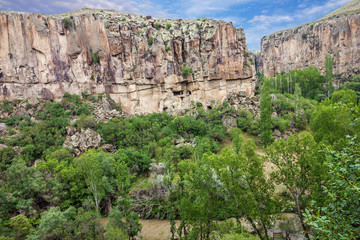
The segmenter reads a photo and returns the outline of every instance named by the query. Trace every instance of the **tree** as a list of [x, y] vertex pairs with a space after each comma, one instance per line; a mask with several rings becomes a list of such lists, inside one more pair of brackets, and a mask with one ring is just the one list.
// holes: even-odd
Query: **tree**
[[323, 166], [324, 159], [317, 144], [314, 140], [311, 134], [307, 132], [303, 132], [303, 133], [290, 136], [290, 138], [286, 141], [282, 139], [274, 142], [272, 145], [267, 148], [266, 153], [269, 161], [275, 165], [275, 170], [271, 175], [277, 184], [282, 184], [286, 187], [289, 197], [289, 208], [294, 209], [299, 219], [307, 239], [310, 239], [309, 234], [309, 229], [304, 220], [303, 213], [308, 206], [311, 199], [321, 200], [321, 186], [324, 179], [326, 170]]
[[295, 91], [294, 96], [295, 94], [295, 115], [296, 125], [298, 128], [303, 125], [303, 123], [301, 113], [302, 104], [301, 99], [301, 89], [298, 83], [296, 83], [295, 87]]
[[327, 54], [325, 58], [325, 64], [326, 74], [325, 79], [326, 77], [327, 93], [328, 97], [329, 97], [331, 93], [332, 93], [334, 89], [332, 81], [334, 77], [333, 70], [333, 59], [331, 55]]
[[334, 93], [332, 97], [320, 103], [317, 108], [314, 112], [311, 118], [310, 125], [311, 129], [314, 133], [314, 137], [317, 142], [321, 141], [326, 144], [333, 144], [340, 139], [344, 138], [348, 135], [352, 135], [358, 131], [358, 126], [351, 124], [356, 116], [354, 113], [356, 106], [356, 97], [355, 93], [351, 90], [346, 90]]
[[82, 155], [76, 162], [81, 169], [84, 175], [86, 183], [89, 189], [93, 196], [94, 204], [95, 202], [95, 208], [96, 214], [100, 223], [100, 204], [101, 200], [105, 197], [105, 184], [103, 180], [104, 173], [102, 167], [101, 163], [100, 158], [105, 157], [105, 153], [92, 149]]
[[327, 165], [329, 169], [329, 179], [323, 189], [327, 198], [326, 206], [322, 206], [315, 202], [314, 206], [308, 208], [305, 215], [307, 223], [313, 227], [316, 236], [321, 239], [337, 239], [341, 240], [352, 239], [357, 239], [360, 235], [360, 173], [360, 166], [359, 162], [360, 156], [360, 146], [357, 138], [353, 138], [347, 140], [342, 149], [338, 151], [327, 149]]
[[250, 140], [245, 141], [240, 134], [234, 140], [232, 149], [228, 147], [224, 148], [219, 155], [212, 154], [210, 159], [220, 185], [222, 194], [231, 199], [236, 213], [235, 217], [239, 223], [240, 218], [244, 217], [251, 225], [258, 235], [260, 239], [269, 239], [269, 234], [268, 230], [272, 224], [278, 211], [277, 204], [272, 197], [274, 189], [273, 183], [267, 179], [264, 173], [264, 162], [255, 152], [255, 144]]
[[271, 110], [271, 100], [268, 82], [266, 79], [261, 90], [260, 109], [260, 122], [261, 140], [264, 146], [266, 146], [271, 142], [272, 136], [272, 126], [271, 115], [272, 111]]
[[15, 235], [14, 239], [17, 240], [21, 240], [26, 239], [26, 236], [30, 235], [34, 230], [27, 217], [21, 214], [18, 215], [10, 219], [10, 225], [15, 233]]
[[70, 234], [69, 226], [73, 225], [73, 220], [76, 214], [76, 209], [73, 207], [68, 208], [67, 210], [63, 212], [57, 207], [51, 207], [48, 211], [44, 212], [41, 216], [40, 223], [36, 231], [29, 239], [63, 239]]

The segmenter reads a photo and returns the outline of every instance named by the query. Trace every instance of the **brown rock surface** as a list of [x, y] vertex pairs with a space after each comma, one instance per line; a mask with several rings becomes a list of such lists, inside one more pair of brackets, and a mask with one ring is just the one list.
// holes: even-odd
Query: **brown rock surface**
[[[182, 110], [190, 107], [192, 101], [209, 105], [213, 101], [222, 101], [231, 93], [245, 92], [249, 97], [254, 95], [253, 67], [243, 55], [247, 49], [243, 30], [234, 28], [231, 23], [207, 19], [197, 20], [173, 20], [153, 18], [148, 16], [133, 15], [110, 11], [85, 9], [62, 15], [46, 15], [10, 12], [0, 12], [0, 99], [22, 99], [35, 97], [45, 100], [58, 100], [67, 92], [79, 94], [85, 91], [93, 94], [108, 93], [117, 102], [121, 102], [124, 109], [131, 113], [140, 113]], [[186, 66], [192, 68], [192, 73], [186, 77], [182, 76], [181, 68]], [[94, 62], [97, 53], [100, 62]]]
[[258, 59], [258, 71], [263, 71], [266, 76], [274, 76], [275, 73], [288, 72], [293, 69], [300, 69], [315, 66], [325, 73], [325, 56], [328, 54], [332, 55], [334, 62], [334, 72], [338, 74], [351, 71], [360, 68], [360, 0], [355, 0], [325, 17], [315, 22], [303, 25], [299, 27], [280, 32], [275, 33], [262, 39], [261, 44], [261, 54]]

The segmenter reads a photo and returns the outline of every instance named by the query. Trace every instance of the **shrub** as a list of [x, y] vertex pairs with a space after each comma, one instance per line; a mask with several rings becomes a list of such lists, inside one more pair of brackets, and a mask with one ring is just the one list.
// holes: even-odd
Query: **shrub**
[[165, 48], [165, 50], [167, 53], [170, 49], [171, 50], [170, 44], [169, 46], [168, 44]]
[[160, 24], [159, 23], [155, 23], [155, 28], [158, 30], [160, 30]]
[[93, 129], [96, 125], [96, 119], [92, 116], [84, 116], [80, 118], [76, 123], [77, 128], [82, 129], [90, 128]]
[[69, 18], [67, 17], [63, 19], [63, 22], [65, 29], [70, 29], [73, 25], [73, 21]]
[[170, 23], [166, 23], [166, 30], [169, 30], [172, 26]]
[[305, 40], [306, 40], [308, 36], [309, 35], [305, 33], [303, 34], [302, 35], [302, 39]]
[[154, 41], [153, 37], [149, 37], [151, 38], [148, 38], [148, 45], [151, 46], [152, 46], [152, 45]]
[[247, 131], [249, 130], [254, 117], [254, 116], [251, 112], [244, 110], [243, 109], [240, 113], [238, 118], [237, 119], [237, 124], [238, 128], [239, 128], [243, 131]]
[[185, 66], [181, 68], [182, 75], [185, 77], [188, 77], [192, 72], [192, 68]]
[[97, 51], [93, 53], [92, 56], [92, 61], [95, 65], [96, 64], [100, 62], [99, 54], [98, 56], [98, 51]]
[[109, 29], [110, 25], [108, 24], [106, 24], [105, 27], [107, 29]]
[[290, 121], [286, 119], [284, 119], [277, 117], [273, 117], [272, 120], [272, 124], [274, 129], [278, 129], [280, 132], [284, 133], [289, 126]]

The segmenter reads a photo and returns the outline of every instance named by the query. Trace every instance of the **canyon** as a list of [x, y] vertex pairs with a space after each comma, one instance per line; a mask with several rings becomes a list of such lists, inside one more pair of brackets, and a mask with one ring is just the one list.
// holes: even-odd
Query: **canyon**
[[328, 54], [332, 56], [334, 63], [334, 74], [352, 73], [356, 73], [360, 67], [360, 0], [355, 0], [317, 21], [310, 23], [291, 29], [274, 33], [269, 36], [263, 37], [261, 41], [261, 53], [257, 60], [257, 70], [266, 76], [272, 77], [279, 73], [283, 72], [287, 73], [291, 70], [296, 69], [303, 69], [312, 66], [316, 66], [323, 74], [325, 71], [325, 56]]
[[107, 93], [117, 102], [121, 102], [123, 109], [131, 113], [144, 113], [168, 111], [181, 111], [189, 108], [197, 102], [209, 107], [215, 102], [224, 101], [230, 95], [253, 97], [255, 92], [254, 66], [249, 60], [243, 29], [237, 29], [230, 23], [208, 19], [188, 20], [171, 20], [131, 14], [124, 14], [110, 10], [83, 9], [60, 15], [47, 15], [13, 12], [0, 12], [0, 98], [3, 100], [28, 99], [30, 103], [40, 100], [60, 100], [64, 93], [79, 94], [86, 92], [90, 94]]

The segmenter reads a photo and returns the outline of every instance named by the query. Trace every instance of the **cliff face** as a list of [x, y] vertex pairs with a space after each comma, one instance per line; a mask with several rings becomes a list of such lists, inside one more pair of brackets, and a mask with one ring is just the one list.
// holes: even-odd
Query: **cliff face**
[[323, 72], [325, 71], [325, 56], [328, 54], [332, 55], [334, 62], [334, 73], [340, 73], [349, 72], [360, 67], [360, 14], [342, 14], [328, 18], [309, 24], [304, 25], [297, 28], [275, 33], [262, 39], [261, 44], [261, 54], [258, 60], [258, 71], [263, 71], [266, 76], [274, 76], [274, 73], [287, 72], [293, 69], [299, 69], [311, 66], [315, 66]]
[[[168, 20], [136, 15], [122, 14], [114, 11], [82, 10], [73, 13], [51, 16], [35, 14], [6, 12], [0, 12], [0, 98], [5, 99], [29, 98], [60, 99], [65, 92], [80, 94], [85, 91], [95, 94], [100, 93], [108, 93], [116, 102], [121, 102], [125, 110], [134, 113], [156, 112], [190, 108], [192, 101], [209, 105], [214, 101], [223, 100], [231, 93], [245, 93], [249, 96], [254, 95], [253, 68], [244, 56], [246, 50], [245, 37], [242, 29], [235, 29], [231, 23], [206, 19], [196, 21], [186, 20]], [[190, 74], [181, 74], [184, 67], [193, 69]]]

